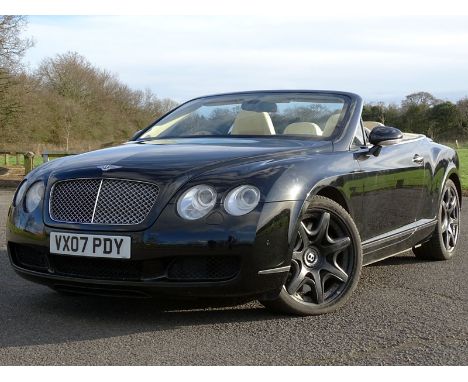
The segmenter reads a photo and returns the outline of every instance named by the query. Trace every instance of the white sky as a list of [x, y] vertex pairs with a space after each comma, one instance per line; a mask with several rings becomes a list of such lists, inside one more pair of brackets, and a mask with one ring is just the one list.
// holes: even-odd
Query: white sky
[[34, 37], [36, 44], [27, 54], [26, 61], [34, 69], [43, 58], [70, 51], [77, 51], [96, 65], [116, 73], [122, 81], [135, 88], [149, 88], [161, 97], [169, 97], [179, 101], [206, 94], [242, 90], [269, 89], [327, 89], [352, 91], [362, 95], [366, 101], [400, 101], [406, 94], [421, 90], [428, 91], [441, 98], [454, 100], [468, 95], [468, 16], [356, 16], [317, 16], [309, 18], [288, 16], [184, 16], [156, 15], [149, 16], [30, 16], [27, 34]]

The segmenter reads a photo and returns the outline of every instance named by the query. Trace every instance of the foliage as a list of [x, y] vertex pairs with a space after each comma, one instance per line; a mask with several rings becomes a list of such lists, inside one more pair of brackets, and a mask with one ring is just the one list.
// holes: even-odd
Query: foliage
[[3, 123], [2, 135], [6, 142], [14, 142], [19, 139], [29, 142], [37, 141], [56, 145], [68, 150], [71, 142], [98, 142], [102, 144], [125, 140], [135, 132], [145, 127], [153, 120], [175, 106], [175, 102], [166, 99], [162, 101], [149, 91], [133, 90], [119, 81], [115, 75], [95, 67], [83, 57], [76, 53], [70, 52], [43, 61], [37, 70], [30, 74], [24, 73], [16, 77], [19, 107], [13, 117]]
[[174, 101], [167, 99], [159, 99], [149, 90], [134, 90], [125, 85], [113, 74], [92, 65], [87, 59], [75, 52], [71, 52], [44, 59], [38, 68], [31, 72], [26, 72], [21, 65], [21, 59], [26, 49], [32, 45], [31, 40], [21, 37], [27, 20], [20, 16], [0, 16], [0, 134], [1, 138], [0, 145], [9, 147], [19, 142], [22, 150], [38, 143], [43, 143], [68, 150], [70, 145], [83, 147], [83, 143], [87, 144], [89, 149], [125, 140], [176, 105]]
[[388, 125], [397, 127], [404, 131], [424, 134], [436, 140], [465, 140], [468, 136], [468, 99], [466, 98], [459, 101], [455, 104], [451, 102], [439, 100], [429, 93], [425, 92], [409, 94], [402, 102], [400, 106], [394, 104], [386, 105], [384, 103], [372, 104], [365, 104], [363, 111], [363, 119], [368, 120], [377, 121]]

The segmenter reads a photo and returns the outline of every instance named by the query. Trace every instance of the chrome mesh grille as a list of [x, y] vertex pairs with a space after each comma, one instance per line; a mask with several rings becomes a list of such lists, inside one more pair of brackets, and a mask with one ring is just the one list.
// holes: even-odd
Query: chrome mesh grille
[[159, 187], [154, 184], [128, 180], [112, 179], [76, 179], [74, 180], [60, 181], [54, 185], [50, 197], [49, 213], [51, 218], [56, 222], [120, 225], [131, 225], [138, 224], [144, 221], [153, 207], [159, 195]]
[[55, 185], [51, 194], [50, 207], [50, 215], [53, 220], [71, 223], [91, 223], [96, 199], [101, 182], [101, 179], [79, 179], [60, 182]]
[[102, 184], [96, 209], [93, 222], [97, 224], [137, 224], [142, 222], [146, 217], [155, 203], [158, 196], [158, 187], [152, 184], [117, 180], [105, 180]]

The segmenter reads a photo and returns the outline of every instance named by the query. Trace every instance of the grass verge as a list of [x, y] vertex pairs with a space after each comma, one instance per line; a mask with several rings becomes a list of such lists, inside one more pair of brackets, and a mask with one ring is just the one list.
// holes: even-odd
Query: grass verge
[[459, 149], [457, 150], [460, 162], [460, 176], [462, 188], [466, 194], [464, 195], [468, 195], [468, 148], [462, 148], [464, 149]]

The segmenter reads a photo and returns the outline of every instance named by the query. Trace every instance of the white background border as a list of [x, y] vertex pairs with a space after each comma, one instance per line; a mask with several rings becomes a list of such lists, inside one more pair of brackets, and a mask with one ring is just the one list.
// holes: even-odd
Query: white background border
[[180, 15], [275, 15], [299, 17], [303, 18], [321, 16], [343, 16], [347, 17], [359, 16], [438, 15], [468, 15], [468, 2], [464, 0], [390, 0], [386, 1], [354, 0], [271, 0], [267, 1], [243, 0], [233, 0], [229, 1], [217, 0], [167, 0], [163, 1], [133, 0], [0, 0], [0, 9], [3, 14], [49, 15]]

